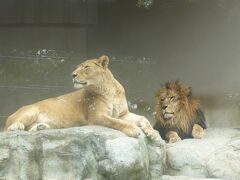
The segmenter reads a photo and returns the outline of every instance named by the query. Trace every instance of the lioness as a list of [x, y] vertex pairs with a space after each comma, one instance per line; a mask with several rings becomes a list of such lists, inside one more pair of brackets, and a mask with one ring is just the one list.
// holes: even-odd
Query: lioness
[[119, 130], [131, 137], [137, 137], [140, 135], [140, 131], [139, 127], [141, 127], [147, 136], [153, 139], [157, 138], [158, 134], [152, 127], [146, 118], [129, 112], [123, 86], [116, 80], [108, 68], [109, 60], [108, 56], [102, 56], [97, 59], [87, 60], [79, 65], [76, 70], [72, 74], [73, 82], [75, 88], [79, 88], [80, 90], [54, 98], [47, 99], [21, 108], [18, 110], [7, 119], [4, 130], [7, 131], [21, 130], [36, 131], [44, 129], [66, 128], [87, 125], [100, 125]]

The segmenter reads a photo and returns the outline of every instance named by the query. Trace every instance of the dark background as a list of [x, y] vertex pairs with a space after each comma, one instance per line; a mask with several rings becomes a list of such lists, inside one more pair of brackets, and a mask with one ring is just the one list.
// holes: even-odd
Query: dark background
[[211, 127], [239, 127], [240, 105], [240, 80], [239, 76], [240, 64], [240, 1], [236, 0], [155, 0], [153, 6], [149, 9], [136, 7], [137, 1], [133, 0], [0, 0], [0, 123], [2, 127], [7, 116], [20, 107], [50, 97], [60, 95], [73, 90], [70, 74], [77, 64], [88, 58], [94, 58], [104, 54], [110, 55], [111, 61], [110, 68], [115, 76], [125, 87], [131, 110], [140, 114], [146, 115], [153, 123], [153, 115], [154, 95], [158, 88], [167, 81], [178, 79], [185, 84], [192, 85], [194, 95], [200, 99], [207, 118]]

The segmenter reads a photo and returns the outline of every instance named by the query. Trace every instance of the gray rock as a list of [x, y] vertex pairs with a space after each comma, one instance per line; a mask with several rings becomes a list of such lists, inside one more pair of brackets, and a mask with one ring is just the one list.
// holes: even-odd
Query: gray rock
[[229, 180], [240, 180], [240, 129], [207, 129], [205, 135], [205, 136], [202, 140], [196, 139], [188, 139], [175, 143], [167, 145], [167, 162], [166, 167], [165, 174], [175, 176], [185, 176], [203, 178], [219, 178]]
[[162, 176], [160, 180], [223, 180], [218, 178], [217, 179], [215, 178], [196, 178], [184, 176], [171, 176], [165, 175], [163, 176]]
[[17, 132], [5, 133], [0, 133], [0, 179], [5, 179], [40, 180], [103, 180], [150, 180], [159, 179], [163, 172], [163, 165], [165, 162], [165, 143], [160, 139], [156, 142], [149, 141], [143, 133], [138, 139], [128, 137], [119, 131], [103, 127], [95, 126], [85, 126], [82, 127], [58, 130], [46, 130], [33, 133], [21, 131]]
[[[0, 179], [45, 180], [108, 180], [204, 180], [210, 178], [232, 180], [236, 180], [240, 179], [240, 130], [236, 129], [207, 129], [203, 140], [189, 139], [176, 143], [167, 145], [160, 139], [156, 142], [152, 142], [146, 138], [143, 133], [138, 139], [128, 137], [119, 131], [103, 127], [95, 126], [85, 126], [76, 128], [57, 130], [48, 130], [32, 133], [23, 131], [0, 134]], [[163, 173], [163, 166], [165, 166], [165, 175], [161, 177]]]

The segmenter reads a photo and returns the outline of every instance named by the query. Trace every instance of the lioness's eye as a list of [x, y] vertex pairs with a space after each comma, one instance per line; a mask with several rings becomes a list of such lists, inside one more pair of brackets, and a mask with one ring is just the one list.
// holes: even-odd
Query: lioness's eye
[[161, 98], [161, 101], [164, 101], [164, 98]]
[[86, 69], [90, 67], [91, 66], [84, 66], [84, 69]]

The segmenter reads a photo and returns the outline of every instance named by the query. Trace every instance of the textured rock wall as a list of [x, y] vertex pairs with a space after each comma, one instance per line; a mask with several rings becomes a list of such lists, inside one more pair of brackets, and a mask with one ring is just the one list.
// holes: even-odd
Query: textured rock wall
[[240, 129], [208, 129], [206, 131], [204, 139], [200, 140], [193, 139], [189, 139], [176, 143], [167, 145], [167, 160], [165, 174], [176, 176], [183, 176], [198, 177], [219, 178], [229, 180], [240, 180]]
[[157, 142], [152, 142], [147, 139], [143, 133], [138, 139], [128, 137], [118, 131], [107, 128], [95, 126], [83, 126], [85, 127], [57, 130], [47, 130], [33, 133], [21, 131], [23, 132], [0, 133], [0, 177], [4, 179], [10, 179], [37, 180], [39, 179], [48, 180], [52, 179], [57, 180], [73, 180], [77, 179], [102, 180], [106, 179], [127, 180], [135, 180], [158, 179], [162, 175], [165, 158], [165, 143], [161, 141]]
[[162, 141], [154, 142], [149, 141], [143, 133], [138, 139], [128, 137], [119, 131], [103, 127], [95, 126], [86, 126], [82, 127], [58, 130], [48, 130], [32, 133], [23, 131], [7, 133], [0, 133], [0, 179], [15, 180], [81, 180], [195, 180], [203, 180], [211, 178], [226, 180], [240, 180], [240, 129], [210, 129], [206, 130], [205, 136], [202, 140], [194, 139], [187, 139], [183, 141], [172, 144], [166, 144]]

